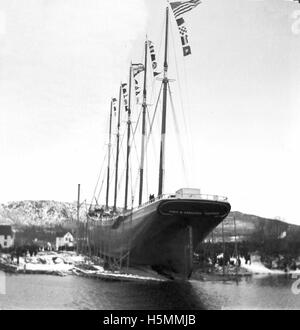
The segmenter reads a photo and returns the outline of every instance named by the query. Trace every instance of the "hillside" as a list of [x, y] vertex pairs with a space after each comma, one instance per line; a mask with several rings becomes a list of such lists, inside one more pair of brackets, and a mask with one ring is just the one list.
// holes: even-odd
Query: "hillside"
[[[19, 228], [33, 226], [47, 227], [74, 225], [77, 217], [77, 207], [76, 202], [72, 203], [67, 203], [51, 201], [19, 201], [0, 205], [0, 224], [4, 223], [13, 225], [15, 228]], [[300, 226], [289, 224], [278, 220], [268, 219], [253, 215], [246, 214], [239, 212], [232, 212], [224, 222], [224, 234], [226, 241], [234, 241], [234, 223], [233, 218], [235, 218], [236, 226], [236, 233], [239, 240], [254, 240], [266, 238], [284, 238], [295, 241], [300, 241]], [[214, 231], [213, 235], [216, 242], [222, 240], [222, 225], [219, 225]], [[86, 214], [87, 206], [83, 204], [80, 211], [80, 216], [83, 220]]]
[[[74, 222], [77, 216], [77, 207], [76, 203], [67, 203], [51, 201], [20, 201], [18, 202], [12, 202], [5, 204], [0, 204], [0, 223], [5, 223], [13, 225], [14, 227], [33, 226], [51, 226], [60, 225], [64, 224], [68, 222]], [[83, 206], [80, 213], [82, 217], [85, 214]]]
[[[234, 224], [234, 220], [235, 218], [236, 230], [236, 236], [238, 241], [250, 241], [254, 240], [275, 239], [284, 239], [294, 241], [300, 241], [300, 226], [290, 224], [279, 220], [263, 218], [258, 216], [254, 215], [245, 214], [240, 212], [231, 212], [229, 216], [225, 219], [224, 224], [224, 236], [226, 241], [234, 241], [234, 235], [235, 231]], [[219, 225], [214, 231], [213, 235], [215, 241], [222, 241], [222, 225]]]

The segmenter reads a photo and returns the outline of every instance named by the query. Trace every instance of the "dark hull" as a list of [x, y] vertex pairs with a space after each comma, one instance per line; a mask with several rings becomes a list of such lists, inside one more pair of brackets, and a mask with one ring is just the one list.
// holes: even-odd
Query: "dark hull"
[[176, 277], [188, 277], [192, 270], [192, 259], [193, 249], [227, 216], [230, 211], [230, 204], [226, 202], [208, 200], [190, 199], [163, 199], [154, 202], [114, 219], [96, 222], [91, 226], [90, 243], [92, 246], [96, 237], [100, 239], [101, 254], [114, 259], [119, 259], [129, 254], [129, 262], [131, 266], [150, 266], [160, 272], [167, 274], [171, 274]]

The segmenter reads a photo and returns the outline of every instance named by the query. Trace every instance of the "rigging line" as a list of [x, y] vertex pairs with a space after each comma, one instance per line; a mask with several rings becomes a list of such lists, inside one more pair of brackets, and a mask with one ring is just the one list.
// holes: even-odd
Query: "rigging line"
[[125, 135], [125, 129], [122, 134], [120, 134], [121, 137], [120, 142], [120, 146], [119, 146], [121, 150], [123, 146], [123, 143]]
[[[132, 188], [133, 183], [132, 178], [132, 167], [131, 170], [131, 188], [132, 198], [134, 201], [134, 197], [136, 192], [138, 182], [139, 174], [139, 168], [137, 171], [137, 176], [135, 181], [134, 188]], [[136, 144], [134, 143], [135, 148], [136, 152], [137, 159], [138, 165], [139, 163], [138, 154]], [[135, 140], [134, 141], [135, 143]]]
[[187, 177], [187, 173], [184, 158], [184, 151], [180, 137], [179, 127], [176, 116], [176, 112], [175, 112], [173, 100], [169, 84], [168, 83], [168, 88], [170, 100], [173, 117], [176, 134], [181, 155], [181, 159], [184, 173], [185, 179], [188, 185], [189, 185], [189, 181]]
[[99, 201], [100, 195], [102, 191], [103, 186], [105, 179], [104, 177], [101, 183], [100, 189], [97, 197], [97, 201]]
[[158, 97], [155, 108], [154, 113], [152, 119], [152, 121], [150, 125], [149, 132], [147, 137], [146, 146], [148, 145], [148, 142], [150, 138], [150, 134], [151, 136], [153, 126], [154, 120], [155, 119], [158, 107], [158, 105], [160, 98], [163, 85], [162, 83], [161, 86]]
[[124, 148], [122, 143], [124, 139], [125, 135], [126, 136], [124, 131], [124, 135], [123, 135], [121, 140], [119, 152], [121, 152], [121, 154], [123, 157], [123, 162], [126, 162], [126, 158]]
[[[135, 181], [135, 185], [134, 192], [135, 195], [137, 185], [140, 177], [140, 168], [141, 160], [139, 160], [138, 156], [139, 154], [137, 150], [137, 148], [135, 138], [136, 133], [139, 121], [141, 117], [142, 111], [143, 113], [143, 108], [141, 107], [138, 118], [135, 129], [132, 135], [133, 136], [133, 140], [135, 148], [136, 156], [137, 154], [138, 168], [138, 172], [137, 177]], [[147, 106], [146, 104], [146, 108], [147, 110]], [[146, 127], [145, 130], [146, 132]]]
[[150, 99], [149, 97], [150, 103], [151, 104], [155, 96], [156, 92], [156, 79], [152, 74], [151, 84], [150, 95]]
[[[97, 201], [98, 202], [100, 198], [100, 194], [101, 195], [104, 184], [104, 183], [106, 180], [107, 171], [104, 171], [103, 174], [103, 176], [101, 184], [98, 195], [97, 194], [97, 199], [96, 199]], [[96, 196], [94, 197], [96, 198]]]
[[[186, 62], [182, 59], [182, 66], [183, 70], [179, 72], [178, 65], [178, 61], [175, 50], [175, 40], [174, 36], [171, 25], [171, 36], [174, 53], [175, 63], [179, 92], [180, 105], [181, 115], [183, 119], [184, 133], [185, 141], [184, 143], [187, 147], [184, 149], [188, 157], [191, 161], [187, 163], [188, 171], [187, 175], [190, 182], [190, 173], [193, 173], [193, 164], [195, 163], [193, 160], [195, 155], [194, 150], [194, 145], [190, 127], [191, 119], [190, 114], [191, 116], [190, 109], [191, 109], [190, 102], [190, 97], [189, 95], [190, 89], [187, 87], [190, 86], [187, 81], [187, 77], [186, 66]], [[183, 74], [183, 79], [181, 80], [180, 78]], [[182, 82], [184, 87], [182, 89]]]
[[183, 108], [182, 110], [183, 112], [186, 117], [186, 133], [185, 131], [188, 140], [188, 144], [189, 148], [187, 148], [189, 154], [189, 158], [191, 161], [189, 162], [189, 166], [192, 174], [193, 172], [193, 164], [195, 164], [194, 158], [195, 154], [194, 149], [195, 146], [193, 142], [194, 141], [191, 134], [192, 131], [190, 127], [191, 119], [191, 106], [190, 101], [191, 99], [190, 94], [190, 90], [187, 86], [191, 86], [189, 79], [190, 76], [187, 74], [187, 70], [185, 61], [183, 61], [183, 66], [182, 64], [184, 78], [185, 90], [186, 98], [185, 96], [186, 104], [185, 109], [188, 109], [185, 112]]
[[[189, 128], [190, 118], [190, 111], [189, 113], [190, 105], [190, 98], [188, 93], [189, 91], [187, 82], [187, 78], [185, 61], [181, 61], [183, 62], [182, 68], [183, 66], [183, 73], [184, 77], [183, 82], [184, 88], [182, 88], [179, 69], [178, 62], [175, 49], [175, 40], [173, 31], [170, 25], [172, 43], [175, 62], [175, 66], [177, 75], [177, 79], [179, 91], [180, 106], [181, 114], [183, 119], [184, 131], [184, 136], [186, 137], [186, 141], [185, 145], [187, 145], [186, 151], [188, 155], [188, 159], [193, 160], [194, 155], [193, 146], [194, 148], [193, 140], [191, 136], [191, 129]], [[186, 91], [186, 96], [184, 98], [188, 104], [186, 107], [183, 98], [182, 91]], [[194, 163], [191, 161], [188, 166], [190, 170], [189, 172], [193, 173], [190, 163]]]
[[[165, 18], [162, 18], [161, 25], [160, 41], [158, 50], [157, 57], [158, 59], [163, 58], [164, 58], [164, 38], [165, 32], [164, 34], [165, 28], [166, 21], [165, 23]], [[157, 107], [159, 102], [163, 84], [160, 85], [159, 95], [157, 99], [156, 107]], [[153, 126], [155, 115], [154, 113], [152, 124], [151, 127], [149, 131], [149, 135], [151, 134]], [[157, 123], [157, 129], [160, 130], [160, 125], [158, 120]], [[163, 63], [161, 63], [160, 66], [162, 72], [161, 73], [163, 72]], [[151, 97], [151, 104], [152, 102], [152, 101], [155, 97], [153, 94]], [[154, 83], [157, 79], [154, 78]], [[156, 92], [156, 89], [155, 90]]]
[[[114, 178], [116, 170], [117, 169], [113, 168], [111, 174], [110, 180], [109, 181], [109, 185], [112, 186], [114, 182]], [[113, 162], [115, 160], [113, 156], [112, 154], [112, 156]]]
[[100, 171], [98, 177], [97, 181], [93, 194], [91, 202], [91, 206], [93, 203], [94, 197], [96, 196], [96, 192], [99, 184], [100, 179], [102, 175], [103, 168], [106, 161], [106, 159], [108, 155], [107, 151], [106, 153], [102, 163]]
[[123, 168], [123, 170], [120, 176], [120, 179], [118, 183], [118, 193], [120, 190], [121, 184], [124, 178], [125, 173], [126, 169], [127, 168]]
[[133, 129], [132, 130], [132, 144], [134, 145], [136, 153], [137, 161], [139, 165], [140, 162], [138, 155], [138, 151], [137, 148], [134, 134]]
[[146, 180], [145, 179], [146, 183], [146, 192], [147, 192], [146, 196], [149, 196], [148, 178], [148, 165], [149, 167], [148, 160], [148, 153], [146, 148], [145, 151], [145, 155], [146, 165], [145, 170], [146, 174], [145, 172]]
[[132, 203], [134, 202], [136, 194], [137, 187], [139, 180], [139, 171], [138, 169], [135, 182], [133, 190], [131, 188], [132, 192]]
[[[158, 163], [157, 159], [157, 155], [155, 147], [155, 143], [154, 138], [150, 141], [152, 141], [153, 154], [155, 163]], [[148, 109], [147, 110], [147, 117], [149, 126], [149, 128], [151, 123], [150, 116]], [[148, 148], [148, 144], [146, 140], [145, 148], [145, 152], [147, 152]], [[148, 136], [149, 141], [150, 140], [150, 136]]]
[[[146, 196], [149, 196], [149, 163], [148, 150], [146, 147], [145, 151], [145, 155], [146, 165], [145, 169], [146, 185]], [[156, 153], [154, 153], [155, 164], [157, 164], [157, 158], [155, 157]]]
[[181, 107], [181, 111], [183, 116], [183, 120], [185, 131], [186, 134], [188, 132], [186, 119], [185, 115], [183, 99], [181, 91], [183, 90], [181, 84], [179, 74], [178, 63], [175, 48], [173, 31], [172, 30], [172, 26], [170, 26], [172, 43], [173, 47], [173, 50], [175, 62], [175, 66], [177, 74], [177, 80], [179, 89], [180, 101]]
[[[131, 146], [132, 145], [134, 145], [136, 155], [138, 164], [139, 164], [140, 161], [139, 160], [137, 147], [135, 138], [135, 134], [137, 129], [139, 120], [142, 112], [140, 111], [137, 123], [135, 129], [135, 131], [133, 131], [133, 128], [131, 124], [132, 136]], [[136, 182], [133, 189], [132, 171], [132, 167], [131, 166], [130, 171], [131, 188], [132, 204], [133, 204], [135, 194], [138, 181], [139, 174], [139, 170], [137, 177]]]
[[[126, 167], [124, 167], [122, 172], [118, 181], [118, 192], [119, 192], [122, 181], [123, 181], [126, 169]], [[122, 145], [121, 143], [120, 150], [123, 157], [123, 160], [125, 163], [126, 159], [126, 158], [123, 146]], [[125, 132], [122, 139], [122, 142], [124, 137], [125, 137]]]
[[[147, 179], [147, 175], [148, 159], [147, 154], [148, 154], [146, 146], [145, 145], [144, 152], [144, 166], [145, 170], [144, 179], [146, 187], [146, 191], [148, 192], [148, 191], [147, 184], [148, 186]], [[141, 192], [141, 197], [143, 200], [143, 197], [145, 189], [144, 186]], [[145, 136], [147, 136], [147, 123], [145, 123]], [[146, 114], [148, 113], [149, 115], [148, 107], [146, 107]], [[145, 121], [147, 121], [147, 119], [145, 116]]]
[[[90, 247], [89, 232], [89, 224], [88, 217], [86, 217], [86, 238], [87, 252], [90, 254], [88, 255], [92, 254], [90, 252]], [[86, 201], [85, 201], [86, 215], [88, 214], [87, 206]]]
[[149, 128], [151, 124], [150, 113], [148, 110], [148, 107], [147, 109], [147, 117], [149, 126]]
[[[162, 83], [160, 89], [159, 93], [155, 107], [155, 109], [152, 118], [152, 122], [150, 119], [148, 108], [147, 109], [148, 118], [149, 122], [149, 131], [147, 136], [145, 145], [145, 149], [148, 150], [149, 144], [154, 123], [157, 112], [158, 107], [162, 91], [163, 85]], [[155, 159], [155, 160], [157, 163], [155, 143], [156, 142], [154, 137], [150, 140], [152, 141], [153, 152]]]
[[[125, 132], [122, 133], [124, 134], [120, 134], [121, 137], [119, 151], [119, 156], [121, 153], [122, 159], [121, 157], [120, 161], [123, 160], [121, 161], [125, 162], [126, 158], [123, 146], [124, 136], [125, 138]], [[119, 176], [117, 185], [118, 189], [118, 193], [120, 190], [120, 186], [124, 176], [125, 170], [124, 168], [123, 171], [122, 171], [120, 176]]]
[[142, 111], [142, 108], [141, 111], [139, 113], [137, 121], [135, 126], [135, 130], [133, 132], [132, 130], [133, 136], [135, 136], [138, 126]]
[[[152, 121], [151, 123], [150, 114], [147, 107], [147, 116], [149, 123], [149, 132], [146, 139], [145, 148], [147, 150], [153, 128], [154, 123], [157, 112], [158, 107], [162, 90], [163, 84], [161, 84], [161, 86], [157, 101], [153, 115]], [[156, 164], [157, 162], [157, 157], [156, 148], [155, 146], [157, 143], [155, 136], [152, 135], [152, 137], [151, 141], [152, 141], [153, 152], [155, 159]], [[159, 131], [159, 128], [158, 129]]]
[[133, 186], [132, 182], [133, 184], [132, 177], [132, 167], [130, 167], [130, 181], [131, 195], [131, 207], [132, 209], [133, 205], [132, 206], [134, 198], [133, 193]]
[[[93, 203], [94, 198], [96, 198], [96, 194], [100, 179], [103, 174], [102, 172], [103, 170], [104, 165], [108, 155], [108, 151], [106, 150], [105, 157], [104, 157], [100, 172], [99, 173], [97, 180], [97, 181], [93, 194], [91, 202], [91, 206]], [[108, 125], [110, 116], [109, 114], [106, 118], [106, 123], [105, 127], [106, 127], [110, 126]], [[106, 149], [107, 146], [106, 144], [105, 144], [103, 149]], [[98, 201], [99, 199], [99, 195], [101, 194], [98, 194]]]
[[[182, 91], [188, 91], [186, 79], [183, 80], [184, 88], [182, 88], [180, 76], [180, 72], [178, 68], [178, 62], [175, 50], [175, 40], [174, 35], [172, 29], [172, 25], [171, 28], [171, 35], [172, 43], [174, 51], [175, 65], [176, 69], [178, 86], [179, 90], [180, 108], [182, 117], [183, 119], [184, 133], [185, 141], [184, 145], [187, 145], [187, 149], [186, 147], [185, 150], [188, 156], [188, 159], [192, 160], [194, 155], [192, 151], [193, 147], [193, 141], [191, 137], [191, 129], [189, 129], [188, 124], [190, 121], [189, 114], [189, 110], [190, 106], [186, 107], [185, 106], [183, 99]], [[190, 179], [189, 173], [193, 173], [190, 163], [188, 163], [188, 167], [189, 169], [187, 172], [188, 182]], [[186, 73], [186, 68], [185, 63], [183, 60], [184, 77], [185, 79]], [[184, 98], [186, 99], [189, 104], [189, 100], [188, 96]]]

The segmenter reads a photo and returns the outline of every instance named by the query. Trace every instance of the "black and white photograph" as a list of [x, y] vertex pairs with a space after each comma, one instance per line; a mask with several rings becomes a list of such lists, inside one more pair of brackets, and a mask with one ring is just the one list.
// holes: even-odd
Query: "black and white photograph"
[[[98, 314], [98, 325], [126, 327], [165, 325], [199, 326], [198, 310], [300, 310], [300, 221], [298, 197], [300, 182], [300, 0], [0, 0], [0, 310], [85, 310], [106, 311], [105, 316]], [[134, 310], [149, 313], [134, 317]]]

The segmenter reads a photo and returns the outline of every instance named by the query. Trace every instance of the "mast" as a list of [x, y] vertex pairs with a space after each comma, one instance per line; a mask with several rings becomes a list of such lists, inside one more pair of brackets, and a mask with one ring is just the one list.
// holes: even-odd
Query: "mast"
[[166, 20], [165, 43], [165, 48], [164, 67], [163, 90], [163, 101], [162, 118], [161, 135], [160, 156], [159, 175], [159, 179], [158, 196], [162, 195], [163, 191], [164, 182], [165, 166], [165, 145], [166, 123], [167, 100], [168, 81], [169, 82], [167, 75], [168, 71], [168, 36], [169, 14], [169, 9], [167, 6], [166, 11]]
[[113, 208], [114, 212], [116, 211], [117, 195], [118, 174], [119, 156], [119, 151], [120, 133], [120, 116], [121, 104], [121, 100], [122, 84], [120, 84], [119, 99], [118, 115], [117, 132], [117, 146], [116, 155], [115, 174], [115, 185], [114, 190], [115, 188], [114, 197], [114, 206]]
[[125, 196], [124, 209], [127, 210], [128, 189], [129, 177], [129, 166], [130, 146], [130, 140], [131, 120], [131, 94], [132, 74], [132, 64], [131, 62], [129, 73], [129, 88], [128, 107], [128, 111], [127, 130], [127, 146], [126, 165], [125, 192]]
[[142, 116], [142, 132], [141, 153], [140, 174], [139, 200], [139, 205], [142, 205], [143, 189], [144, 166], [145, 150], [146, 127], [146, 119], [147, 99], [147, 85], [146, 87], [147, 81], [147, 63], [148, 57], [147, 59], [148, 47], [148, 42], [146, 39], [145, 44], [145, 50], [144, 71], [144, 77], [143, 96], [143, 100], [142, 109], [143, 107]]
[[108, 153], [108, 157], [107, 174], [107, 181], [106, 198], [106, 209], [108, 209], [109, 190], [109, 188], [110, 172], [110, 168], [111, 150], [111, 140], [112, 122], [112, 113], [113, 103], [113, 99], [111, 99], [110, 112], [110, 117], [109, 132], [109, 136]]

